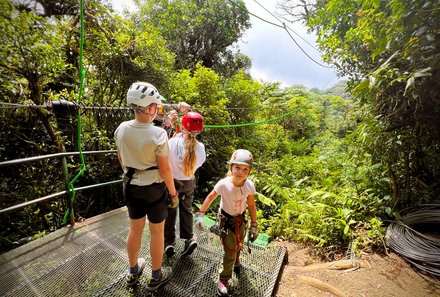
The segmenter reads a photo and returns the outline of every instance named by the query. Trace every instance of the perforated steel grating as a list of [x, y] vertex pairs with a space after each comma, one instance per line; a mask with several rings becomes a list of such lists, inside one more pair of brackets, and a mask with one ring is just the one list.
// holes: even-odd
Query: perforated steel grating
[[[125, 279], [128, 263], [126, 251], [126, 238], [128, 231], [128, 218], [127, 211], [124, 207], [76, 224], [73, 228], [64, 228], [36, 240], [9, 252], [0, 255], [0, 296], [148, 296], [174, 296], [179, 297], [216, 296], [216, 283], [221, 266], [223, 251], [218, 237], [213, 234], [195, 230], [195, 237], [199, 245], [190, 257], [179, 257], [184, 245], [183, 240], [176, 240], [176, 255], [170, 259], [164, 258], [164, 265], [173, 267], [173, 277], [169, 283], [153, 294], [146, 291], [147, 281], [150, 274], [151, 260], [149, 256], [149, 235], [148, 227], [145, 228], [140, 255], [148, 261], [139, 285], [133, 290], [127, 290]], [[239, 276], [234, 275], [230, 289], [230, 296], [243, 297], [272, 296], [285, 254], [285, 248], [270, 245], [266, 248], [253, 246], [251, 254], [242, 253], [240, 257], [243, 268]]]

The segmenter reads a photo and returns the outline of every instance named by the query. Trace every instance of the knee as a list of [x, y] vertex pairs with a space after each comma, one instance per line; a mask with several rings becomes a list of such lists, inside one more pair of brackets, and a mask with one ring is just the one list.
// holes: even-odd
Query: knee
[[150, 226], [150, 233], [153, 234], [159, 234], [164, 233], [164, 223], [165, 221], [162, 222], [157, 224], [150, 223], [149, 228]]

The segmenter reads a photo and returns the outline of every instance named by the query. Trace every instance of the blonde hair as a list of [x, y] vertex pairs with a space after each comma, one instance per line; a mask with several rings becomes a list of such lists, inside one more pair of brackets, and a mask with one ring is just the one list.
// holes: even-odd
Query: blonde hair
[[196, 136], [191, 134], [192, 133], [186, 133], [187, 137], [188, 136], [185, 140], [185, 144], [186, 148], [183, 160], [183, 172], [185, 176], [189, 177], [193, 176], [193, 175], [195, 171], [197, 162], [197, 158], [196, 154], [195, 147], [198, 142], [196, 139]]

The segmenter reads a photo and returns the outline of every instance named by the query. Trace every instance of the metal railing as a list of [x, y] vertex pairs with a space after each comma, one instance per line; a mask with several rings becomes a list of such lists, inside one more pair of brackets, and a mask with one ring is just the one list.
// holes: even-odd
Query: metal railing
[[[22, 208], [58, 197], [63, 196], [66, 198], [68, 207], [69, 207], [71, 214], [73, 214], [73, 206], [70, 197], [72, 193], [72, 189], [69, 189], [68, 185], [68, 181], [69, 177], [68, 175], [67, 156], [72, 156], [79, 155], [79, 152], [66, 152], [64, 153], [59, 153], [47, 155], [25, 158], [1, 162], [0, 163], [0, 167], [14, 165], [43, 160], [45, 159], [60, 158], [62, 163], [65, 185], [66, 190], [48, 195], [43, 197], [38, 198], [19, 204], [6, 208], [0, 209], [0, 215], [14, 211]], [[122, 179], [113, 181], [75, 188], [74, 191], [79, 191], [102, 187], [122, 183]], [[90, 154], [96, 154], [117, 153], [117, 150], [105, 150], [101, 151], [87, 151], [81, 152], [85, 155]], [[71, 222], [72, 226], [75, 223], [72, 215], [71, 218]]]

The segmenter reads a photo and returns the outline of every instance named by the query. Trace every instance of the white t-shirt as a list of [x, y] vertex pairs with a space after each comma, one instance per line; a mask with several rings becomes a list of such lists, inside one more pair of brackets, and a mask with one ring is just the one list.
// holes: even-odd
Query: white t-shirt
[[[181, 180], [190, 180], [194, 177], [192, 176], [189, 177], [184, 175], [183, 170], [183, 160], [186, 150], [186, 145], [184, 137], [174, 137], [169, 140], [169, 145], [170, 155], [169, 153], [170, 162], [173, 172], [174, 179]], [[198, 141], [195, 147], [196, 159], [196, 165], [195, 170], [202, 166], [202, 165], [206, 160], [206, 155], [205, 148], [203, 144]]]
[[214, 189], [221, 197], [220, 207], [230, 215], [235, 216], [241, 214], [246, 210], [247, 204], [247, 199], [248, 195], [254, 195], [256, 192], [254, 184], [251, 180], [247, 179], [242, 187], [238, 187], [233, 184], [231, 177], [226, 177], [219, 181], [214, 187]]
[[168, 140], [167, 135], [165, 130], [152, 124], [140, 123], [134, 120], [124, 122], [119, 125], [114, 134], [117, 146], [120, 154], [123, 167], [132, 167], [142, 171], [136, 171], [132, 179], [131, 184], [140, 186], [147, 185], [154, 183], [159, 183], [163, 181], [158, 170], [143, 170], [157, 165], [156, 156], [166, 157], [169, 153]]

